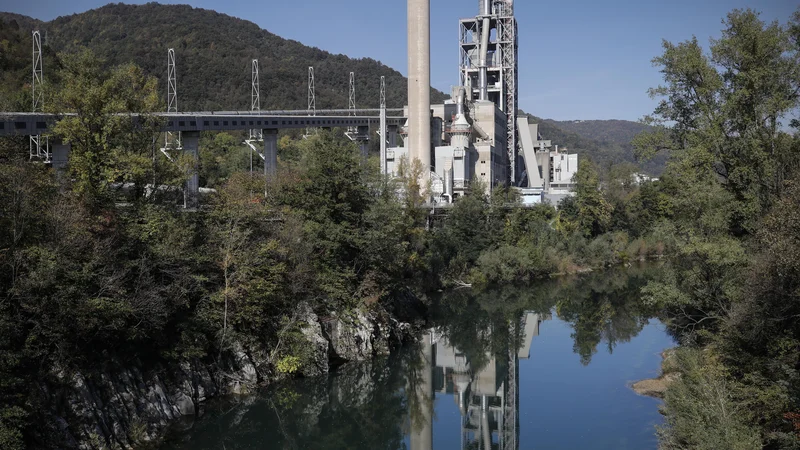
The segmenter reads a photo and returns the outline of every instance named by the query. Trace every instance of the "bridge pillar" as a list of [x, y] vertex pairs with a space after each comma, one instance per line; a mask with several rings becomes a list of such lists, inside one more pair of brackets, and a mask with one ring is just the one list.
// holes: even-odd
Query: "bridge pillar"
[[389, 148], [394, 148], [398, 147], [397, 143], [398, 127], [399, 126], [393, 125], [388, 127], [387, 133], [388, 145]]
[[368, 157], [369, 147], [369, 126], [358, 126], [357, 136], [358, 136], [357, 140], [362, 158], [365, 162]]
[[53, 143], [51, 152], [52, 154], [52, 167], [58, 170], [62, 170], [66, 168], [68, 163], [69, 157], [71, 150], [71, 145], [68, 143], [64, 143], [57, 141]]
[[262, 132], [264, 143], [264, 174], [266, 178], [274, 178], [277, 170], [277, 153], [278, 133], [278, 129], [264, 129]]
[[192, 158], [192, 166], [189, 172], [184, 193], [184, 208], [196, 208], [199, 204], [199, 149], [200, 131], [187, 131], [182, 133], [182, 142], [183, 152]]

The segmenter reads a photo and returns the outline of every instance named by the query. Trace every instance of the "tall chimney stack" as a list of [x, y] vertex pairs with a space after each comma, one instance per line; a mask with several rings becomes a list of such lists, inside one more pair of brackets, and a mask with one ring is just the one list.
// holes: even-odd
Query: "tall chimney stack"
[[430, 97], [430, 0], [407, 0], [408, 18], [408, 56], [409, 66], [408, 80], [409, 124], [409, 156], [411, 161], [417, 159], [422, 162], [423, 172], [421, 182], [427, 182], [430, 177], [431, 157]]

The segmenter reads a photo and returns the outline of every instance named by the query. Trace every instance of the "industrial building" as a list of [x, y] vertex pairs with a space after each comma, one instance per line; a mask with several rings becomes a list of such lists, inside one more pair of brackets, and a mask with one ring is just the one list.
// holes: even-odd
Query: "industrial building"
[[[430, 0], [408, 0], [409, 86], [409, 105], [405, 108], [406, 124], [399, 129], [388, 129], [388, 146], [383, 156], [382, 167], [387, 174], [398, 175], [403, 161], [419, 160], [422, 165], [430, 168], [431, 200], [435, 203], [451, 203], [466, 193], [470, 183], [481, 181], [488, 191], [501, 184], [517, 188], [525, 204], [549, 201], [555, 204], [572, 191], [572, 179], [578, 167], [577, 155], [561, 152], [548, 141], [541, 138], [536, 124], [528, 124], [527, 117], [518, 117], [518, 55], [517, 22], [514, 16], [514, 0], [479, 0], [479, 13], [476, 17], [459, 20], [459, 86], [452, 89], [451, 99], [443, 104], [430, 105]], [[403, 136], [403, 143], [398, 145], [397, 132]]]

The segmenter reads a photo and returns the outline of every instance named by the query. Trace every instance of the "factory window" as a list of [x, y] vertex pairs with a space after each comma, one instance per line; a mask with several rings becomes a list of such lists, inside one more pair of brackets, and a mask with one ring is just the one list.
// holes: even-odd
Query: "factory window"
[[168, 124], [169, 127], [172, 127], [174, 123], [172, 122], [174, 121], [169, 121]]
[[184, 127], [185, 125], [185, 121], [179, 121], [179, 125], [180, 127]]
[[228, 126], [228, 121], [223, 121], [223, 126]]
[[194, 127], [198, 126], [197, 125], [196, 121], [190, 121], [190, 126]]
[[25, 129], [27, 126], [28, 125], [24, 122], [15, 122], [15, 128], [18, 129]]
[[[272, 125], [278, 125], [278, 121], [272, 121]], [[261, 123], [259, 120], [259, 124]]]
[[232, 125], [235, 126], [237, 125], [237, 121], [232, 121]]
[[[257, 120], [257, 125], [261, 125], [262, 123], [263, 122], [259, 120], [258, 122]], [[277, 122], [276, 123], [277, 125]]]
[[47, 128], [47, 126], [45, 122], [38, 122], [37, 121], [36, 126], [39, 129], [43, 129]]
[[[249, 125], [252, 125], [250, 126], [254, 125], [254, 121], [250, 120], [252, 121], [249, 121]], [[260, 125], [260, 122], [259, 123]]]
[[203, 123], [205, 127], [206, 127], [210, 126], [210, 122], [208, 121], [204, 121]]
[[0, 129], [4, 129], [5, 127], [5, 123], [1, 122], [0, 123]]
[[219, 121], [214, 121], [214, 126], [219, 126]]
[[296, 125], [300, 124], [299, 123], [299, 121], [295, 120], [294, 123]]
[[286, 122], [285, 121], [281, 121], [282, 126], [283, 125], [286, 125]]

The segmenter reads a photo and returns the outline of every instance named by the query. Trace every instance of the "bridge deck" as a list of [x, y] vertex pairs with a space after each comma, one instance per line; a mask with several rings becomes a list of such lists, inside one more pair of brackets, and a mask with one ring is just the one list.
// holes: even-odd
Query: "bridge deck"
[[[347, 115], [346, 110], [335, 110], [328, 112], [319, 112], [315, 115], [309, 115], [305, 112], [291, 111], [281, 111], [277, 114], [270, 112], [255, 113], [251, 112], [197, 112], [175, 113], [155, 113], [164, 119], [163, 131], [177, 132], [226, 131], [257, 129], [290, 129], [352, 127], [380, 125], [380, 115]], [[0, 136], [48, 135], [52, 126], [61, 118], [73, 114], [55, 114], [12, 112], [0, 112]], [[403, 126], [406, 119], [400, 116], [390, 116], [386, 118], [387, 126]], [[374, 112], [379, 110], [361, 110], [356, 113]], [[139, 115], [131, 114], [132, 120], [136, 120]], [[402, 112], [402, 110], [386, 110], [393, 113]]]

